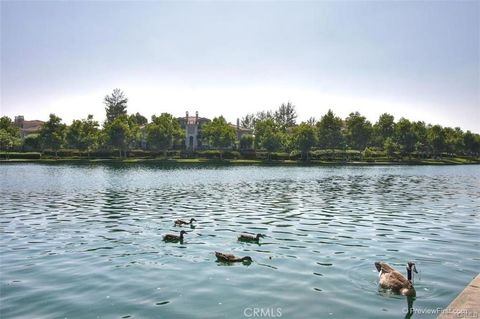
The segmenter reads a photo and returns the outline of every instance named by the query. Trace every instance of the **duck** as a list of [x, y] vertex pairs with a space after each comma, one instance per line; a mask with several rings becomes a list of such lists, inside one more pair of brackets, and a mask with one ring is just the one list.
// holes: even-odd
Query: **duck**
[[215, 252], [215, 255], [218, 261], [227, 262], [245, 262], [249, 263], [253, 261], [251, 257], [249, 256], [241, 257], [237, 257], [232, 254], [228, 254], [219, 252]]
[[258, 234], [255, 236], [247, 234], [243, 234], [238, 237], [238, 241], [253, 242], [259, 242], [259, 239], [264, 237], [266, 236], [262, 234]]
[[179, 219], [174, 222], [174, 225], [177, 226], [188, 225], [192, 225], [195, 220], [196, 222], [196, 219], [195, 218], [191, 218], [189, 222]]
[[163, 241], [174, 242], [183, 242], [184, 236], [187, 232], [183, 230], [181, 231], [179, 236], [171, 234], [167, 234], [163, 236]]
[[407, 271], [407, 279], [402, 274], [386, 263], [380, 261], [375, 263], [375, 267], [379, 273], [379, 283], [381, 288], [388, 289], [396, 293], [406, 296], [415, 296], [416, 292], [413, 283], [413, 272], [418, 273], [414, 262], [408, 262], [406, 267]]

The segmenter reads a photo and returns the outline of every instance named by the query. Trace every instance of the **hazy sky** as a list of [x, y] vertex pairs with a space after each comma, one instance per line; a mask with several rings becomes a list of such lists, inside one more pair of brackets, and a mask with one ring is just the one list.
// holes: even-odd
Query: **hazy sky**
[[52, 111], [69, 123], [75, 118], [84, 118], [90, 113], [103, 122], [105, 117], [103, 97], [117, 87], [123, 89], [129, 99], [128, 113], [139, 112], [146, 116], [167, 111], [181, 117], [188, 110], [209, 117], [223, 115], [232, 122], [249, 112], [276, 108], [282, 102], [292, 101], [296, 106], [301, 121], [313, 116], [319, 118], [330, 108], [343, 118], [353, 111], [359, 111], [373, 122], [384, 112], [430, 123], [461, 127], [480, 133], [480, 1], [379, 1], [373, 2], [281, 1], [263, 1], [233, 2], [229, 1], [131, 2], [96, 1], [80, 2], [54, 1], [5, 1], [1, 0], [1, 114], [11, 116], [22, 114], [28, 119], [46, 119]]

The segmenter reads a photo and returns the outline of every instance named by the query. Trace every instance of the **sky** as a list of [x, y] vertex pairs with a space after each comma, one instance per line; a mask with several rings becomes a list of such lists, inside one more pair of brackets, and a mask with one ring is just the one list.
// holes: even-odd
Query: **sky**
[[67, 123], [91, 114], [102, 123], [105, 118], [103, 98], [115, 88], [121, 88], [129, 99], [128, 113], [139, 112], [147, 117], [166, 111], [180, 117], [187, 111], [211, 118], [222, 115], [232, 122], [248, 113], [276, 108], [282, 103], [291, 101], [296, 107], [300, 122], [314, 116], [317, 120], [330, 109], [343, 118], [351, 112], [358, 111], [373, 123], [384, 112], [400, 117], [480, 132], [480, 1], [237, 1], [1, 1], [0, 113], [7, 116], [24, 115], [26, 120], [36, 119], [45, 120], [54, 112]]

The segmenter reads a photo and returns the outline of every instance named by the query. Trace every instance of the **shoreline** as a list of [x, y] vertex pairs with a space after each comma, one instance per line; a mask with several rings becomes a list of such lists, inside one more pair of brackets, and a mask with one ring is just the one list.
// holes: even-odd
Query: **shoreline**
[[406, 160], [392, 161], [329, 161], [313, 160], [309, 161], [291, 160], [256, 160], [234, 159], [212, 159], [196, 158], [188, 159], [142, 158], [129, 158], [125, 159], [115, 158], [96, 158], [92, 159], [80, 158], [61, 158], [57, 159], [51, 158], [45, 158], [41, 159], [0, 159], [0, 164], [32, 163], [47, 164], [160, 164], [166, 166], [198, 165], [231, 166], [370, 166], [421, 165], [476, 165], [480, 164], [480, 160], [445, 159]]

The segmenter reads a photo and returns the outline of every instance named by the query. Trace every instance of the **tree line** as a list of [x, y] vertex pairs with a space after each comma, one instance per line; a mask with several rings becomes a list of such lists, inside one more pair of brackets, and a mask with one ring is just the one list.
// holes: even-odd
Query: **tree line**
[[[461, 129], [428, 124], [422, 121], [411, 121], [405, 118], [395, 121], [394, 116], [386, 113], [380, 115], [377, 121], [373, 124], [358, 112], [352, 112], [344, 119], [337, 117], [331, 109], [318, 120], [311, 118], [306, 122], [297, 123], [297, 113], [294, 105], [290, 102], [280, 105], [276, 111], [263, 111], [245, 115], [241, 121], [241, 126], [250, 129], [253, 134], [244, 134], [238, 141], [235, 129], [220, 115], [202, 126], [201, 131], [202, 138], [210, 148], [219, 150], [236, 149], [242, 151], [265, 151], [269, 157], [275, 152], [298, 153], [302, 159], [308, 160], [312, 152], [325, 150], [334, 151], [356, 150], [364, 152], [382, 152], [389, 157], [416, 157], [423, 158], [440, 157], [444, 154], [470, 156], [478, 157], [480, 152], [480, 135]], [[20, 130], [10, 118], [5, 116], [0, 118], [0, 149], [5, 150], [49, 150], [55, 153], [62, 149], [76, 149], [88, 155], [96, 150], [117, 150], [119, 157], [126, 157], [129, 150], [142, 149], [166, 152], [175, 147], [179, 148], [184, 147], [185, 132], [181, 128], [179, 120], [169, 113], [152, 116], [151, 121], [139, 113], [129, 115], [127, 111], [128, 99], [120, 89], [116, 89], [104, 98], [106, 118], [102, 126], [89, 114], [86, 119], [74, 120], [67, 126], [56, 114], [51, 114], [38, 133], [21, 138]]]

